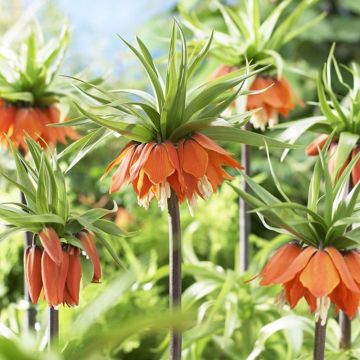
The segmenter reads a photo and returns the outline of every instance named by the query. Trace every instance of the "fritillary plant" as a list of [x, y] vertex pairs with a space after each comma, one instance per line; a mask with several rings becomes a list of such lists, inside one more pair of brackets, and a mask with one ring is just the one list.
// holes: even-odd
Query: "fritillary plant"
[[[258, 0], [241, 1], [236, 7], [226, 6], [217, 1], [214, 2], [221, 15], [224, 26], [214, 31], [214, 45], [211, 52], [222, 64], [216, 71], [214, 75], [229, 73], [245, 65], [248, 60], [259, 66], [268, 66], [250, 82], [249, 89], [254, 92], [248, 96], [246, 110], [258, 109], [252, 116], [250, 120], [254, 127], [264, 131], [267, 126], [271, 127], [278, 123], [279, 114], [287, 117], [290, 111], [294, 109], [296, 100], [302, 105], [302, 101], [297, 98], [288, 81], [283, 74], [285, 62], [280, 52], [281, 48], [304, 32], [312, 27], [322, 20], [324, 13], [303, 24], [299, 24], [303, 13], [315, 4], [318, 0], [309, 0], [296, 3], [292, 0], [280, 1], [266, 17], [262, 18]], [[187, 27], [192, 30], [200, 45], [211, 31], [207, 24], [199, 20], [195, 12], [189, 12], [180, 7], [181, 14]], [[287, 16], [285, 14], [293, 5], [294, 7]], [[257, 90], [269, 89], [263, 92]]]
[[[264, 141], [271, 147], [283, 148], [288, 145], [242, 129], [252, 112], [226, 117], [222, 116], [223, 111], [242, 93], [241, 87], [244, 81], [261, 70], [253, 70], [254, 66], [250, 66], [190, 88], [193, 75], [205, 59], [212, 43], [212, 35], [200, 51], [198, 49], [189, 54], [185, 38], [181, 29], [174, 23], [167, 64], [166, 79], [162, 78], [145, 44], [138, 38], [138, 49], [124, 41], [143, 65], [152, 85], [153, 94], [137, 90], [119, 89], [107, 91], [94, 86], [92, 91], [87, 91], [80, 85], [78, 89], [98, 103], [86, 108], [78, 105], [79, 110], [92, 122], [116, 132], [129, 141], [117, 157], [108, 167], [105, 174], [115, 169], [111, 181], [110, 192], [117, 191], [126, 184], [131, 184], [138, 198], [139, 205], [147, 207], [151, 201], [156, 199], [161, 209], [168, 208], [170, 229], [170, 299], [171, 307], [179, 307], [181, 296], [181, 254], [179, 204], [186, 200], [192, 212], [198, 198], [207, 199], [225, 179], [231, 179], [231, 175], [223, 168], [241, 169], [240, 164], [226, 151], [216, 143], [217, 140], [244, 143], [255, 146], [263, 146]], [[170, 359], [179, 359], [181, 355], [181, 335], [174, 328], [170, 343]], [[84, 118], [70, 124], [84, 124]], [[91, 84], [84, 83], [88, 88]]]
[[16, 203], [0, 203], [0, 218], [8, 227], [0, 236], [2, 240], [15, 233], [28, 231], [33, 234], [32, 244], [26, 248], [24, 256], [24, 264], [26, 281], [32, 302], [37, 303], [40, 296], [44, 298], [50, 308], [62, 304], [70, 306], [79, 305], [80, 283], [82, 279], [85, 286], [90, 281], [99, 283], [102, 275], [99, 258], [95, 243], [98, 242], [108, 250], [117, 262], [120, 262], [110, 245], [110, 238], [125, 235], [118, 227], [105, 217], [116, 213], [117, 208], [110, 210], [98, 208], [91, 209], [82, 213], [77, 213], [72, 210], [68, 199], [64, 174], [60, 167], [56, 156], [51, 151], [45, 152], [37, 142], [29, 137], [25, 139], [30, 159], [26, 161], [8, 138], [9, 144], [14, 157], [16, 166], [17, 178], [12, 178], [0, 169], [1, 175], [20, 190], [25, 196], [27, 205]]
[[5, 134], [10, 138], [14, 145], [22, 151], [26, 151], [25, 133], [46, 147], [48, 145], [54, 146], [58, 143], [67, 144], [67, 138], [74, 140], [78, 138], [78, 134], [70, 127], [56, 128], [47, 125], [54, 124], [64, 121], [66, 115], [59, 107], [62, 98], [68, 94], [69, 90], [66, 83], [59, 81], [56, 77], [65, 54], [69, 39], [69, 31], [65, 26], [59, 37], [45, 44], [41, 31], [32, 31], [25, 42], [20, 45], [20, 51], [14, 51], [10, 46], [3, 50], [0, 62], [0, 115], [2, 120], [0, 124], [0, 141], [7, 146]]
[[332, 303], [336, 312], [340, 310], [346, 313], [349, 318], [353, 318], [356, 314], [359, 306], [360, 296], [360, 284], [359, 280], [360, 264], [360, 253], [356, 248], [359, 242], [359, 222], [357, 202], [360, 188], [358, 184], [347, 194], [348, 182], [352, 169], [360, 158], [360, 154], [356, 155], [344, 169], [337, 181], [333, 183], [328, 169], [329, 155], [327, 154], [332, 138], [331, 136], [319, 152], [319, 157], [315, 165], [309, 188], [307, 206], [291, 201], [284, 192], [273, 170], [269, 159], [270, 169], [281, 198], [276, 197], [249, 177], [245, 179], [254, 194], [247, 193], [233, 186], [235, 190], [253, 209], [258, 215], [265, 227], [274, 231], [290, 235], [294, 240], [277, 250], [257, 277], [261, 278], [260, 285], [280, 284], [284, 288], [281, 296], [293, 309], [302, 298], [306, 301], [309, 307], [309, 311], [315, 313], [316, 325], [315, 348], [314, 359], [323, 359], [324, 341], [318, 341], [321, 337], [325, 340], [325, 329], [329, 308]]

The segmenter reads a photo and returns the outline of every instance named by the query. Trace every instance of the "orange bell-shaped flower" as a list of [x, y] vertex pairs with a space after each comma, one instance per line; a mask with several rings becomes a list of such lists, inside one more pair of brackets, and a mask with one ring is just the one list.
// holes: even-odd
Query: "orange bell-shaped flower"
[[279, 115], [288, 116], [289, 112], [295, 107], [293, 90], [291, 88], [287, 80], [284, 78], [279, 79], [271, 76], [263, 76], [261, 75], [256, 77], [254, 81], [250, 87], [250, 91], [256, 91], [269, 88], [261, 93], [248, 95], [247, 106], [247, 110], [259, 109], [262, 109], [254, 113], [250, 121], [255, 128], [260, 128], [261, 130], [265, 130], [266, 125], [273, 126], [277, 124]]
[[170, 196], [172, 188], [175, 192], [180, 203], [186, 198], [191, 207], [199, 196], [205, 199], [209, 197], [225, 179], [233, 178], [222, 167], [227, 166], [239, 169], [240, 165], [230, 154], [205, 135], [195, 132], [191, 137], [181, 140], [176, 144], [166, 141], [162, 143], [151, 142], [146, 144], [139, 144], [131, 141], [107, 168], [105, 175], [116, 166], [118, 167], [112, 178], [110, 192], [118, 191], [122, 186], [131, 183], [138, 198], [139, 204], [147, 208], [149, 204], [155, 197], [158, 201], [159, 205], [162, 209], [166, 208], [167, 200]]
[[283, 246], [271, 257], [264, 268], [259, 275], [262, 277], [260, 285], [282, 284], [284, 289], [284, 297], [288, 300], [290, 307], [294, 308], [300, 299], [304, 298], [307, 302], [311, 311], [316, 311], [316, 316], [321, 319], [323, 324], [326, 320], [327, 314], [331, 302], [335, 304], [336, 308], [345, 312], [349, 318], [353, 318], [359, 306], [360, 296], [359, 276], [360, 266], [360, 253], [353, 251], [343, 254], [333, 247], [326, 247], [323, 249], [318, 249], [312, 246], [303, 247], [297, 244], [292, 243]]

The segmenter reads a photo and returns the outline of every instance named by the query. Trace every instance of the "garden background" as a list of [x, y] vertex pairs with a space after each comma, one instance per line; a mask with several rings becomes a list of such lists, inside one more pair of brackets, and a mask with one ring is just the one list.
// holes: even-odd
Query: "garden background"
[[[286, 307], [281, 307], [276, 299], [277, 287], [260, 288], [256, 282], [246, 285], [244, 281], [259, 272], [271, 252], [289, 238], [264, 229], [256, 216], [252, 216], [250, 267], [248, 274], [238, 275], [239, 236], [237, 195], [226, 184], [205, 203], [200, 201], [192, 218], [185, 204], [181, 208], [184, 265], [183, 294], [184, 310], [196, 309], [197, 313], [189, 312], [189, 321], [194, 327], [184, 334], [184, 359], [304, 359], [310, 356], [312, 349], [313, 322], [304, 303], [296, 309], [296, 316]], [[78, 347], [84, 349], [77, 358], [144, 360], [159, 359], [166, 354], [166, 319], [162, 315], [167, 308], [167, 278], [168, 244], [166, 215], [153, 203], [147, 211], [137, 206], [137, 199], [129, 187], [114, 195], [108, 195], [109, 179], [99, 181], [108, 163], [119, 153], [119, 139], [113, 138], [89, 154], [68, 173], [68, 188], [75, 207], [112, 207], [112, 199], [120, 206], [116, 218], [117, 225], [132, 234], [128, 238], [111, 242], [125, 267], [132, 268], [130, 275], [116, 265], [107, 252], [99, 247], [104, 271], [103, 282], [99, 285], [93, 284], [83, 289], [79, 309], [60, 309], [60, 349], [70, 340], [81, 338]], [[140, 66], [115, 34], [119, 34], [132, 43], [137, 33], [149, 45], [153, 55], [161, 60], [167, 47], [173, 16], [178, 16], [178, 7], [196, 10], [201, 18], [221, 27], [221, 18], [210, 0], [158, 1], [154, 0], [32, 1], [15, 1], [0, 0], [0, 18], [1, 38], [4, 43], [20, 40], [27, 26], [34, 20], [43, 27], [45, 36], [56, 34], [66, 20], [71, 28], [70, 48], [61, 73], [67, 76], [83, 70], [94, 76], [104, 76], [106, 87], [145, 88], [148, 82]], [[336, 42], [336, 57], [341, 64], [360, 63], [360, 3], [355, 0], [321, 0], [304, 14], [302, 22], [324, 11], [329, 14], [322, 22], [287, 45], [281, 52], [291, 65], [285, 72], [300, 98], [305, 102], [316, 100], [316, 74], [325, 62], [332, 43]], [[0, 343], [0, 355], [5, 359], [37, 359], [42, 356], [47, 359], [50, 355], [39, 355], [46, 323], [45, 305], [40, 305], [38, 331], [35, 340], [20, 334], [24, 316], [22, 255], [24, 239], [19, 235], [0, 243], [0, 334], [12, 341]], [[292, 150], [283, 163], [278, 161], [282, 152], [272, 151], [274, 169], [289, 198], [306, 203], [306, 195], [314, 160], [304, 156], [303, 150]], [[272, 192], [276, 193], [268, 168], [265, 151], [252, 149], [252, 175]], [[339, 360], [338, 347], [339, 330], [335, 320], [329, 320], [327, 346]], [[354, 355], [340, 355], [346, 358], [360, 358], [360, 325], [357, 319], [353, 321], [353, 341]], [[5, 180], [0, 178], [1, 201], [16, 201], [19, 195]], [[303, 118], [316, 112], [316, 107], [308, 105], [292, 112], [290, 120]], [[220, 64], [213, 57], [197, 76], [204, 79]], [[10, 172], [15, 170], [6, 150], [1, 150], [0, 166]], [[263, 0], [261, 9], [266, 12], [275, 1]], [[229, 148], [239, 159], [239, 147], [233, 146]], [[313, 137], [307, 134], [300, 142], [307, 144]], [[234, 7], [242, 0], [223, 1]], [[267, 131], [271, 137], [277, 134], [273, 131]], [[205, 312], [207, 321], [202, 321]], [[65, 358], [72, 358], [68, 352]], [[54, 359], [61, 355], [53, 354]]]

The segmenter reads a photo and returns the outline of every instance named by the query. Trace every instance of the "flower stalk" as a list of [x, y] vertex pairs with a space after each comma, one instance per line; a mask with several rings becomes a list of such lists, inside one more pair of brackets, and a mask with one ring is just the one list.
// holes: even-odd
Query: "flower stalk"
[[[181, 263], [182, 259], [181, 250], [181, 231], [180, 222], [179, 203], [176, 194], [172, 189], [171, 195], [168, 201], [169, 229], [169, 265], [170, 269], [169, 280], [169, 293], [170, 311], [181, 311], [181, 306], [182, 278], [181, 273]], [[170, 336], [170, 360], [177, 360], [181, 359], [181, 350], [182, 336], [178, 329], [172, 329]]]
[[[34, 305], [32, 304], [26, 279], [25, 270], [24, 273], [24, 298], [26, 302], [28, 305], [25, 316], [25, 322], [26, 330], [29, 331], [33, 331], [35, 327], [37, 311]], [[24, 237], [24, 253], [28, 247], [32, 245], [32, 239], [33, 235], [29, 232], [25, 232]], [[27, 205], [26, 200], [26, 199], [23, 192], [20, 192], [21, 202], [23, 205]]]
[[316, 320], [315, 328], [314, 349], [313, 357], [314, 355], [314, 360], [324, 360], [325, 346], [326, 333], [326, 329], [327, 323], [323, 324], [321, 319]]
[[56, 350], [58, 346], [59, 334], [59, 310], [53, 307], [49, 307], [48, 314], [48, 346], [49, 350]]
[[351, 321], [346, 314], [342, 311], [340, 311], [339, 314], [340, 337], [340, 345], [339, 345], [341, 349], [350, 349], [351, 347]]
[[[246, 202], [243, 198], [239, 197], [239, 226], [240, 230], [239, 235], [239, 273], [242, 274], [246, 272], [248, 268], [249, 262], [249, 245], [250, 223], [250, 215], [248, 212], [249, 208]], [[250, 153], [250, 148], [247, 144], [242, 144], [241, 149], [241, 163], [243, 167], [243, 171], [246, 175], [250, 176], [250, 168], [251, 164]], [[242, 183], [242, 188], [244, 192], [249, 192], [249, 187], [245, 179]]]

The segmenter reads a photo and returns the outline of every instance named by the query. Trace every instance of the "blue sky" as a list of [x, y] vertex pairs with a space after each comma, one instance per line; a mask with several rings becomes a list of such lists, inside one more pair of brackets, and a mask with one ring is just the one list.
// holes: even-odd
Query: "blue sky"
[[134, 36], [140, 32], [140, 28], [153, 17], [169, 9], [175, 4], [176, 0], [68, 0], [55, 0], [58, 6], [70, 23], [72, 28], [72, 38], [70, 51], [78, 53], [88, 53], [90, 58], [96, 59], [99, 51], [109, 64], [114, 64], [118, 57], [120, 51], [126, 49], [121, 41], [117, 38], [116, 34], [119, 34], [132, 42], [134, 41]]

